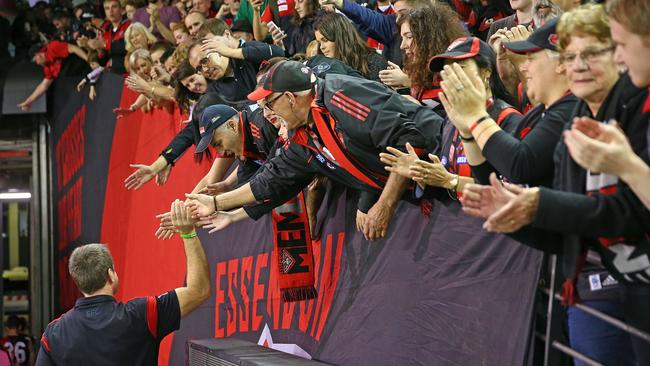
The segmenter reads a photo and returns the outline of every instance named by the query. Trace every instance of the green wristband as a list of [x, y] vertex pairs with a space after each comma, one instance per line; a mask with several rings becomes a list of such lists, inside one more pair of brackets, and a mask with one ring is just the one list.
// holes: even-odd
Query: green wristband
[[185, 239], [189, 239], [197, 237], [197, 234], [194, 230], [193, 232], [186, 234], [182, 233], [180, 234], [181, 238]]

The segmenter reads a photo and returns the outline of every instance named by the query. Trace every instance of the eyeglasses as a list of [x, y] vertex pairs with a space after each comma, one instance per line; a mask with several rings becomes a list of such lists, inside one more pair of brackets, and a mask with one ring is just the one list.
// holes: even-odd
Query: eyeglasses
[[275, 112], [273, 109], [272, 105], [286, 93], [283, 92], [274, 98], [268, 101], [265, 101], [264, 104], [264, 108], [266, 108], [270, 111]]
[[586, 49], [581, 52], [575, 53], [566, 53], [562, 54], [561, 59], [563, 63], [568, 64], [574, 64], [575, 60], [579, 58], [583, 61], [588, 64], [592, 63], [598, 60], [598, 58], [611, 51], [615, 49], [612, 45], [611, 47], [600, 48], [598, 49], [594, 48], [590, 49]]
[[209, 65], [210, 61], [209, 56], [213, 54], [215, 54], [218, 58], [222, 56], [215, 52], [213, 52], [208, 55], [200, 60], [199, 64], [196, 69], [197, 73], [204, 75], [209, 74], [209, 70], [210, 71], [215, 68], [210, 66]]

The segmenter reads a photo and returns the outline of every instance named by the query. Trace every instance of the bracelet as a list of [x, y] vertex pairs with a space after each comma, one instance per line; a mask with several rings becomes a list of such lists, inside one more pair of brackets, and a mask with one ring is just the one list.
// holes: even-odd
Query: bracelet
[[459, 132], [458, 136], [462, 142], [472, 142], [476, 139], [471, 135], [468, 137], [463, 136], [460, 132]]
[[481, 117], [471, 125], [470, 126], [469, 131], [470, 129], [470, 133], [473, 133], [474, 129], [478, 126], [478, 124], [486, 120], [491, 118], [490, 115], [485, 115]]
[[219, 211], [218, 210], [217, 200], [216, 196], [217, 195], [213, 196], [213, 199], [215, 212]]
[[196, 231], [193, 231], [193, 232], [186, 234], [182, 233], [180, 234], [181, 238], [185, 239], [189, 239], [197, 237], [197, 235]]

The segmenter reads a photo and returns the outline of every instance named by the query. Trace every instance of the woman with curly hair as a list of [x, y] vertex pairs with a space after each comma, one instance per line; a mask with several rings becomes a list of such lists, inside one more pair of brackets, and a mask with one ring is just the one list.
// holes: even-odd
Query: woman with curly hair
[[358, 32], [345, 16], [337, 13], [330, 13], [323, 16], [314, 24], [315, 36], [319, 44], [319, 53], [327, 57], [339, 59], [353, 68], [357, 70], [365, 77], [371, 80], [380, 81], [379, 76], [379, 71], [388, 68], [388, 62], [365, 42]]
[[404, 71], [408, 76], [411, 82], [411, 96], [421, 103], [432, 105], [437, 105], [437, 97], [440, 92], [438, 74], [431, 71], [428, 66], [430, 60], [433, 56], [443, 53], [448, 46], [457, 39], [466, 35], [458, 15], [446, 4], [441, 2], [433, 2], [431, 6], [409, 10], [400, 14], [398, 18], [398, 25], [402, 39], [401, 48], [404, 53]]

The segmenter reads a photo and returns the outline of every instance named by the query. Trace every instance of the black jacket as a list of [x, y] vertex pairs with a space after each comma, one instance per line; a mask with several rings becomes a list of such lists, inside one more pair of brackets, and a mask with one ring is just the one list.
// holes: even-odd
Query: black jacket
[[[539, 206], [534, 223], [513, 235], [522, 243], [549, 252], [562, 254], [564, 275], [568, 277], [574, 275], [580, 254], [586, 245], [598, 251], [606, 268], [621, 282], [639, 282], [639, 276], [650, 283], [650, 266], [644, 265], [644, 254], [647, 261], [650, 257], [650, 246], [648, 240], [650, 229], [650, 213], [626, 184], [618, 180], [614, 194], [585, 194], [587, 172], [572, 160], [562, 139], [555, 150], [555, 170], [554, 189], [540, 188]], [[615, 118], [630, 140], [634, 151], [648, 164], [649, 160], [646, 136], [650, 111], [644, 110], [644, 106], [648, 101], [648, 90], [635, 88], [625, 74], [608, 95], [595, 119], [604, 121]], [[605, 247], [599, 244], [597, 237], [620, 237], [620, 244]], [[575, 109], [573, 116], [592, 116], [587, 107], [582, 101]], [[568, 118], [565, 128], [571, 128], [572, 118]]]
[[536, 107], [527, 113], [519, 123], [513, 135], [504, 131], [500, 131], [492, 135], [486, 143], [482, 152], [487, 161], [480, 165], [472, 167], [472, 171], [478, 182], [487, 183], [491, 172], [495, 171], [502, 175], [512, 182], [520, 184], [551, 186], [554, 172], [553, 154], [555, 147], [560, 139], [564, 126], [571, 118], [571, 114], [578, 99], [571, 94], [563, 97], [547, 108], [542, 105]]
[[226, 99], [232, 101], [238, 101], [247, 100], [248, 94], [254, 90], [257, 83], [256, 77], [261, 62], [274, 57], [284, 56], [284, 51], [279, 47], [256, 41], [251, 41], [240, 44], [243, 53], [244, 59], [230, 59], [231, 76], [225, 76], [219, 80], [209, 81], [208, 86], [208, 92], [215, 92], [219, 93]]
[[[381, 186], [387, 177], [383, 164], [379, 160], [378, 154], [390, 146], [404, 150], [405, 143], [409, 142], [415, 147], [431, 153], [439, 153], [440, 138], [442, 119], [427, 108], [415, 105], [380, 83], [342, 75], [329, 74], [317, 83], [315, 104], [326, 109], [334, 123], [338, 138], [349, 157]], [[341, 167], [326, 148], [317, 130], [310, 125], [298, 128], [294, 131], [289, 143], [284, 146], [279, 155], [271, 159], [250, 182], [253, 193], [258, 201], [265, 201], [275, 199], [283, 202], [292, 197], [308, 184], [316, 174], [326, 176], [334, 181], [351, 188], [378, 194], [379, 190], [361, 181], [347, 170]]]

